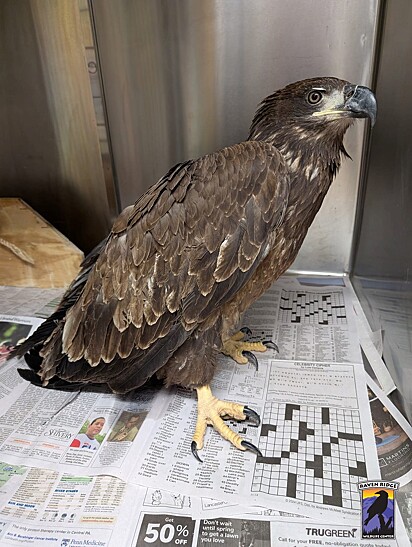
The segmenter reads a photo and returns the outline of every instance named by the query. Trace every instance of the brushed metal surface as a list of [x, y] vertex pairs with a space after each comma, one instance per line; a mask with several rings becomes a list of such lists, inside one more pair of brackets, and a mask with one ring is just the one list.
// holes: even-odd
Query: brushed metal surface
[[[122, 207], [131, 203], [175, 163], [207, 153], [244, 139], [256, 107], [262, 98], [291, 81], [321, 75], [333, 75], [366, 85], [370, 83], [373, 60], [378, 2], [374, 0], [360, 2], [356, 0], [253, 0], [125, 0], [99, 2], [91, 0], [94, 17], [119, 194]], [[363, 121], [349, 132], [346, 144], [355, 161], [347, 161], [332, 189], [294, 265], [295, 269], [335, 272], [345, 271], [349, 261], [363, 137]]]
[[412, 94], [412, 66], [410, 61], [412, 54], [412, 40], [407, 29], [412, 23], [412, 3], [407, 0], [394, 3], [388, 1], [377, 84], [377, 92], [379, 100], [379, 111], [378, 120], [373, 131], [365, 196], [362, 223], [354, 273], [364, 276], [388, 277], [411, 282], [412, 278], [412, 147], [411, 131], [412, 123], [412, 110], [410, 106], [410, 98]]
[[379, 115], [372, 137], [359, 240], [354, 267], [354, 285], [373, 330], [384, 329], [384, 359], [402, 395], [408, 417], [412, 420], [412, 390], [411, 373], [412, 351], [412, 143], [411, 135], [412, 115], [410, 100], [412, 93], [412, 41], [409, 30], [412, 24], [412, 4], [407, 0], [386, 3], [381, 52], [377, 82], [377, 92], [379, 103]]
[[71, 0], [32, 0], [21, 2], [3, 0], [0, 4], [0, 195], [22, 198], [86, 252], [106, 235], [112, 220], [115, 206], [109, 202], [105, 184], [90, 82], [87, 69], [78, 3]]

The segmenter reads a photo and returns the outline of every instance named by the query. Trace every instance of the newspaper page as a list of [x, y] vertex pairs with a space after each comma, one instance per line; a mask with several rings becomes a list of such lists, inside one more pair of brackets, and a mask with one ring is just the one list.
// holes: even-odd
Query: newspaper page
[[353, 290], [345, 285], [343, 279], [307, 278], [283, 276], [244, 314], [243, 324], [251, 329], [255, 338], [273, 339], [279, 347], [278, 359], [323, 362], [362, 362], [358, 340], [354, 313], [352, 304], [354, 296]]
[[222, 358], [211, 388], [217, 398], [237, 401], [253, 407], [262, 417], [260, 428], [252, 427], [246, 422], [230, 422], [230, 426], [261, 449], [262, 457], [235, 449], [212, 430], [206, 432], [203, 464], [195, 461], [189, 449], [196, 421], [196, 400], [192, 392], [177, 388], [162, 392], [163, 405], [158, 404], [142, 428], [140, 434], [142, 450], [131, 480], [139, 485], [150, 486], [155, 480], [161, 489], [230, 501], [251, 507], [257, 505], [339, 523], [346, 520], [353, 521], [358, 518], [360, 503], [357, 483], [367, 477], [380, 477], [375, 451], [367, 449], [375, 445], [362, 365], [262, 360], [258, 372], [250, 366], [237, 366]]
[[[115, 477], [106, 475], [92, 476], [76, 476], [55, 471], [0, 462], [0, 545], [67, 545], [108, 546], [131, 545], [136, 526], [141, 512], [170, 512], [174, 517], [198, 514], [207, 519], [230, 515], [230, 504], [211, 500], [202, 500], [176, 492], [168, 492], [155, 488], [143, 488], [129, 484]], [[183, 533], [183, 540], [174, 544], [191, 545]], [[235, 506], [237, 513], [243, 512], [241, 506]]]
[[33, 385], [22, 379], [17, 371], [17, 366], [24, 366], [14, 360], [10, 360], [0, 366], [0, 459], [14, 465], [21, 465], [41, 467], [77, 474], [112, 474], [126, 481], [135, 463], [138, 445], [135, 441], [137, 434], [151, 407], [158, 390], [154, 388], [147, 388], [125, 396], [119, 396], [102, 390], [90, 390], [86, 388], [76, 392], [70, 392], [47, 389]]
[[382, 479], [390, 481], [398, 481], [401, 487], [410, 484], [412, 487], [412, 427], [391, 401], [371, 378], [367, 377], [368, 389], [368, 395], [372, 418], [374, 432], [375, 442]]
[[365, 364], [366, 371], [370, 365], [371, 372], [376, 378], [383, 391], [387, 395], [396, 389], [395, 384], [382, 358], [383, 348], [383, 342], [382, 329], [372, 332], [366, 317], [359, 303], [360, 302], [354, 301], [353, 305], [356, 316], [357, 327], [359, 336], [359, 341], [367, 361]]
[[125, 483], [118, 478], [106, 476], [97, 477], [68, 475], [45, 470], [0, 464], [0, 545], [47, 545], [116, 547], [120, 545], [138, 547], [147, 545], [162, 546], [166, 544], [189, 546], [199, 546], [217, 544], [230, 547], [249, 546], [269, 546], [287, 544], [310, 546], [315, 544], [336, 546], [357, 547], [365, 546], [404, 547], [408, 540], [400, 517], [396, 517], [396, 540], [383, 540], [371, 543], [360, 540], [361, 523], [347, 525], [331, 524], [287, 514], [280, 514], [272, 510], [265, 510], [259, 514], [241, 513], [234, 515], [211, 516], [206, 513], [196, 515], [196, 499], [177, 492], [165, 492], [158, 489], [147, 489]]
[[0, 545], [63, 545], [114, 546], [130, 544], [134, 528], [133, 519], [139, 506], [135, 499], [135, 491], [128, 488], [126, 483], [115, 477], [104, 475], [96, 477], [71, 475], [50, 470], [0, 463]]
[[[412, 315], [412, 299], [410, 284], [401, 281], [379, 280], [361, 278], [356, 281], [361, 284], [362, 303], [374, 328], [380, 328], [384, 331], [385, 341], [385, 363], [398, 389], [401, 393], [405, 402], [405, 410], [410, 421], [412, 420], [412, 382], [410, 381], [409, 364], [411, 360], [412, 348], [412, 331], [411, 327]], [[381, 385], [382, 389], [386, 392], [385, 386]]]
[[64, 293], [64, 289], [60, 288], [50, 289], [45, 289], [21, 287], [0, 286], [0, 313], [13, 315], [32, 316], [46, 318], [54, 311]]
[[400, 516], [396, 514], [396, 539], [382, 539], [369, 541], [362, 538], [362, 529], [360, 519], [356, 525], [332, 524], [290, 515], [281, 516], [272, 514], [268, 511], [261, 515], [240, 514], [235, 516], [224, 516], [213, 518], [195, 517], [190, 510], [178, 512], [166, 507], [148, 509], [143, 506], [138, 516], [136, 530], [132, 544], [133, 547], [142, 547], [152, 545], [160, 547], [166, 544], [183, 545], [198, 547], [221, 545], [225, 547], [269, 547], [287, 545], [307, 547], [318, 545], [340, 547], [404, 547], [410, 543]]
[[[134, 518], [130, 518], [129, 505], [116, 518], [123, 521], [123, 537], [114, 533], [117, 525], [106, 528], [112, 534], [108, 540], [104, 532], [93, 545], [106, 545], [108, 541], [114, 545], [163, 545], [162, 539], [171, 538], [170, 525], [160, 534], [162, 523], [154, 523], [147, 534], [148, 515], [160, 510], [166, 519], [170, 514], [193, 521], [193, 545], [216, 543], [211, 535], [200, 542], [199, 534], [202, 518], [214, 533], [212, 519], [243, 521], [245, 514], [253, 510], [261, 514], [244, 518], [254, 521], [289, 518], [289, 522], [302, 521], [289, 513], [306, 514], [306, 521], [336, 523], [334, 529], [350, 530], [359, 520], [359, 509], [345, 507], [344, 500], [355, 503], [351, 473], [366, 470], [367, 478], [379, 478], [379, 469], [376, 457], [370, 449], [375, 446], [362, 367], [349, 361], [360, 351], [352, 338], [351, 295], [344, 286], [332, 285], [333, 292], [343, 295], [348, 325], [322, 325], [311, 342], [326, 347], [323, 337], [329, 337], [330, 344], [342, 357], [343, 364], [327, 363], [324, 351], [317, 351], [318, 360], [310, 360], [312, 349], [300, 354], [304, 345], [295, 341], [291, 345], [293, 358], [287, 359], [287, 352], [278, 360], [259, 357], [259, 372], [250, 365], [240, 367], [222, 359], [212, 387], [217, 396], [245, 403], [258, 411], [263, 419], [259, 429], [244, 422], [229, 424], [262, 449], [263, 461], [257, 461], [255, 455], [234, 450], [213, 431], [208, 431], [202, 465], [195, 461], [189, 449], [196, 416], [196, 402], [193, 394], [178, 388], [151, 394], [144, 408], [133, 408], [134, 397], [117, 397], [107, 393], [66, 393], [34, 388], [47, 393], [48, 402], [33, 392], [24, 392], [28, 388], [8, 365], [0, 368], [0, 386], [6, 385], [2, 372], [7, 373], [10, 386], [19, 383], [7, 403], [8, 418], [20, 409], [21, 422], [1, 428], [0, 453], [7, 467], [35, 469], [38, 474], [47, 471], [57, 474], [57, 481], [63, 476], [85, 477], [96, 482], [96, 474], [107, 473], [126, 478], [133, 464], [139, 462], [131, 477], [137, 483], [148, 483], [148, 489], [128, 484], [125, 492], [133, 491]], [[288, 324], [279, 320], [280, 306], [273, 305], [273, 294], [265, 304], [266, 294], [261, 307], [244, 320], [258, 338], [263, 333], [277, 342], [275, 325]], [[82, 437], [70, 446], [76, 435], [100, 418], [106, 418], [94, 435], [99, 444], [94, 457], [73, 463], [63, 461], [69, 449], [86, 452], [81, 446]], [[113, 460], [99, 467], [98, 453], [111, 444], [127, 443], [128, 451], [119, 468]], [[40, 438], [48, 450], [66, 446], [59, 458], [37, 457], [35, 452], [19, 453], [29, 440], [35, 450]], [[45, 427], [66, 428], [70, 417], [78, 420], [69, 432], [69, 438], [57, 442], [44, 439]], [[48, 298], [39, 297], [29, 313], [24, 308], [24, 297], [20, 294], [21, 304], [18, 314], [36, 313], [45, 318], [53, 310]], [[37, 434], [10, 445], [16, 428], [27, 420], [25, 433], [33, 419]], [[174, 521], [173, 543], [191, 545], [183, 524]], [[127, 439], [125, 424], [132, 413], [145, 414], [135, 432]], [[307, 281], [282, 280], [281, 291], [307, 291]], [[21, 523], [33, 535], [37, 526], [51, 534], [57, 525]], [[305, 444], [304, 461], [295, 461], [295, 431], [299, 448]], [[267, 467], [271, 468], [270, 483], [275, 485], [277, 492], [264, 492]], [[342, 538], [347, 537], [350, 545], [356, 545], [354, 536], [334, 535], [335, 545], [345, 545]], [[304, 474], [313, 478], [313, 484], [302, 484], [298, 478], [303, 464]], [[239, 545], [238, 537], [229, 530], [226, 545]], [[328, 297], [324, 286], [310, 286], [310, 291]], [[298, 544], [317, 538], [307, 536], [303, 527]], [[319, 420], [330, 438], [324, 439], [317, 427]], [[18, 522], [3, 521], [2, 528], [21, 526]], [[280, 437], [283, 445], [270, 447], [274, 437]], [[105, 506], [101, 499], [94, 505], [97, 514]], [[281, 529], [270, 522], [271, 538]], [[130, 537], [137, 520], [139, 524], [133, 544]], [[109, 409], [116, 409], [110, 420], [102, 413]], [[68, 538], [59, 532], [55, 536], [68, 544]], [[240, 524], [240, 532], [245, 538], [245, 525]], [[15, 491], [11, 489], [8, 494], [10, 502]], [[280, 287], [274, 288], [275, 302]], [[296, 332], [294, 318], [289, 325]], [[87, 537], [81, 544], [92, 545]], [[3, 446], [9, 450], [5, 455], [1, 453]], [[22, 532], [10, 529], [10, 540], [12, 534]], [[277, 466], [280, 474], [271, 475]], [[362, 433], [357, 433], [358, 419]], [[320, 322], [322, 315], [318, 313], [316, 321]], [[342, 496], [337, 495], [337, 482]], [[306, 380], [310, 372], [313, 381]], [[147, 476], [138, 474], [143, 469]], [[21, 410], [27, 406], [27, 415]]]
[[[0, 366], [6, 362], [8, 356], [15, 346], [26, 338], [41, 324], [42, 320], [37, 318], [12, 315], [0, 314]], [[1, 398], [1, 391], [0, 393], [0, 400]]]

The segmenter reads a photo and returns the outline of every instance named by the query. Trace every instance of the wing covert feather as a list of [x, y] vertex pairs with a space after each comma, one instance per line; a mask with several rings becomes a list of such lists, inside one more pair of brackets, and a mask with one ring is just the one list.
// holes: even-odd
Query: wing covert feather
[[[181, 344], [197, 325], [204, 321], [210, 311], [226, 302], [245, 284], [267, 252], [268, 238], [282, 219], [289, 193], [288, 173], [280, 153], [268, 143], [248, 141], [175, 167], [134, 204], [121, 213], [89, 276], [80, 298], [68, 312], [64, 326], [62, 348], [72, 363], [85, 358], [92, 368], [119, 358], [130, 358], [131, 352], [154, 347], [148, 352], [153, 356], [158, 353], [154, 346], [170, 332]], [[165, 363], [146, 365], [142, 360], [142, 366], [150, 369], [144, 373], [153, 373]], [[117, 375], [122, 365], [119, 359], [119, 366], [107, 365]], [[162, 346], [173, 347], [165, 341]], [[47, 356], [46, 346], [42, 353]]]

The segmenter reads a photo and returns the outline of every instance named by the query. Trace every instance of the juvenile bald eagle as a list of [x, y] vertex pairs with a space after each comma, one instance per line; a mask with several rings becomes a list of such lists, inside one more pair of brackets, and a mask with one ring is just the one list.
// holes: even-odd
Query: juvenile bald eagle
[[267, 349], [262, 343], [248, 345], [236, 331], [242, 314], [293, 262], [308, 230], [346, 153], [343, 144], [344, 134], [355, 118], [369, 117], [373, 124], [376, 114], [376, 100], [368, 88], [330, 77], [321, 77], [294, 83], [264, 99], [253, 120], [248, 140], [174, 167], [131, 206], [127, 207], [117, 219], [108, 238], [86, 258], [78, 276], [70, 286], [57, 310], [14, 354], [25, 355], [31, 369], [20, 372], [25, 378], [49, 387], [76, 386], [91, 383], [106, 384], [115, 393], [125, 393], [139, 387], [155, 373], [166, 385], [177, 384], [197, 390], [198, 399], [198, 420], [192, 444], [194, 455], [202, 445], [207, 424], [211, 424], [224, 437], [240, 449], [258, 450], [225, 425], [221, 417], [228, 416], [241, 420], [248, 418], [258, 420], [257, 414], [243, 405], [217, 400], [208, 387], [214, 375], [217, 354], [222, 351], [241, 363], [247, 361], [242, 351]]

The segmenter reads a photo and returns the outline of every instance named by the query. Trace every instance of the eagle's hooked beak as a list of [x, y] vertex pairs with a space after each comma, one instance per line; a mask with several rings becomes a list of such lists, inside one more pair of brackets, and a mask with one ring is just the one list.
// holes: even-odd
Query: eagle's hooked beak
[[376, 99], [372, 91], [368, 87], [357, 85], [347, 85], [344, 89], [344, 94], [346, 98], [344, 106], [344, 110], [350, 112], [352, 117], [363, 118], [370, 117], [372, 127], [375, 124], [377, 112], [377, 106]]

